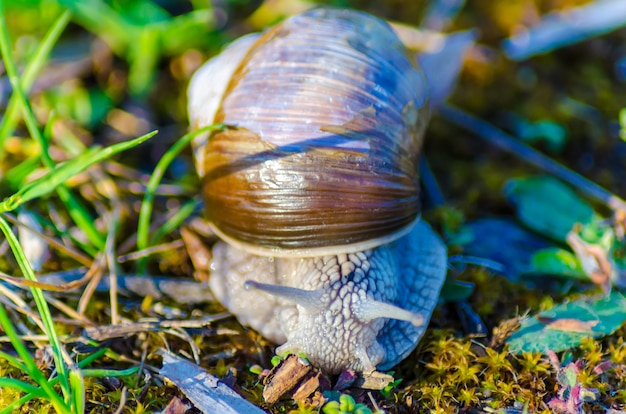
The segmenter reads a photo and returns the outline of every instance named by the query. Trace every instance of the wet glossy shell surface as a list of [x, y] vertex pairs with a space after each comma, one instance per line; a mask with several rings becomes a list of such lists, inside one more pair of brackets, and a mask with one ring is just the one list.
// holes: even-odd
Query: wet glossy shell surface
[[262, 254], [327, 254], [373, 247], [397, 237], [409, 228], [419, 214], [417, 164], [423, 131], [427, 121], [426, 84], [421, 73], [408, 58], [403, 46], [386, 23], [365, 13], [332, 9], [317, 9], [292, 18], [267, 31], [254, 42], [232, 74], [214, 118], [202, 123], [223, 123], [233, 127], [210, 137], [203, 153], [204, 193], [208, 217], [220, 235], [229, 241]]

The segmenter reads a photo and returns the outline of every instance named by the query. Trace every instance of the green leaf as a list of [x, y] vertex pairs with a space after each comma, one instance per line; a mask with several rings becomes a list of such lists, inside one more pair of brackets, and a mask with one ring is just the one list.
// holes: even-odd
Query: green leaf
[[270, 361], [272, 366], [275, 367], [281, 362], [284, 358], [278, 355], [274, 355], [271, 359]]
[[[614, 290], [610, 295], [599, 298], [596, 296], [582, 299], [559, 305], [534, 317], [523, 320], [518, 331], [512, 334], [507, 340], [511, 352], [515, 353], [530, 352], [540, 352], [545, 353], [549, 350], [559, 352], [580, 345], [583, 339], [590, 337], [599, 337], [613, 333], [626, 321], [626, 297]], [[560, 329], [556, 329], [545, 322], [546, 320], [557, 321], [579, 321], [583, 324], [588, 323], [588, 332]]]
[[474, 284], [472, 283], [446, 279], [440, 293], [440, 298], [445, 302], [454, 302], [463, 300], [468, 299], [474, 290]]
[[[381, 390], [380, 391], [381, 393], [385, 398], [389, 398], [393, 389], [397, 387], [403, 380], [404, 379], [400, 378], [390, 383]], [[393, 376], [393, 373], [388, 374]]]
[[339, 405], [339, 402], [335, 401], [331, 401], [324, 405], [324, 406], [321, 411], [325, 414], [340, 414], [341, 412]]
[[576, 195], [572, 189], [553, 177], [543, 176], [511, 180], [506, 185], [505, 192], [510, 201], [515, 205], [518, 218], [526, 225], [537, 232], [560, 242], [565, 242], [566, 235], [577, 222], [583, 225], [591, 224], [595, 217], [593, 209]]
[[583, 271], [577, 258], [572, 252], [558, 248], [547, 248], [536, 252], [532, 258], [531, 267], [528, 273], [536, 276], [546, 275], [561, 276], [569, 278], [588, 281], [589, 279]]
[[519, 276], [532, 270], [532, 258], [536, 251], [550, 246], [551, 244], [548, 240], [528, 230], [519, 224], [512, 220], [501, 218], [484, 218], [467, 223], [460, 228], [459, 232], [472, 235], [462, 245], [464, 255], [473, 256], [491, 260], [500, 264], [504, 267], [502, 273], [511, 280], [517, 280]]
[[340, 396], [340, 406], [341, 410], [348, 412], [352, 412], [354, 410], [356, 402], [355, 401], [350, 395], [344, 394]]

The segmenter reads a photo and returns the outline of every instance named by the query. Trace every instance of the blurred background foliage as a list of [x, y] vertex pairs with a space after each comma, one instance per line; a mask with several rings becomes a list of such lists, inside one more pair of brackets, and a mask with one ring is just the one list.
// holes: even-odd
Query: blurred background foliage
[[[263, 29], [286, 15], [295, 13], [312, 5], [304, 1], [189, 1], [15, 0], [6, 3], [6, 20], [13, 39], [15, 58], [23, 68], [35, 52], [42, 35], [63, 10], [72, 10], [71, 22], [31, 90], [41, 123], [45, 125], [51, 113], [84, 129], [85, 140], [118, 140], [122, 136], [136, 136], [158, 126], [161, 131], [161, 141], [150, 145], [164, 147], [186, 128], [185, 90], [189, 77], [200, 64], [230, 41], [247, 32]], [[480, 46], [473, 49], [467, 58], [459, 86], [450, 101], [531, 143], [595, 181], [619, 193], [626, 184], [616, 179], [625, 150], [618, 137], [619, 126], [616, 121], [625, 87], [621, 66], [626, 53], [623, 30], [520, 62], [509, 60], [501, 51], [501, 42], [524, 27], [536, 24], [544, 14], [584, 4], [583, 0], [523, 0], [505, 1], [475, 0], [465, 5], [446, 31], [478, 29]], [[477, 191], [466, 192], [464, 206], [489, 206], [491, 195], [500, 192], [506, 174], [493, 171], [511, 170], [517, 163], [497, 157], [490, 163], [475, 162], [492, 154], [493, 149], [481, 147], [470, 139], [454, 139], [462, 133], [443, 125], [435, 118], [426, 149], [440, 180], [454, 194], [467, 187], [469, 171], [478, 171], [484, 182], [471, 186]], [[429, 3], [418, 1], [341, 1], [322, 2], [333, 6], [358, 8], [392, 21], [418, 26]], [[0, 86], [0, 98], [6, 103], [10, 88], [5, 78]], [[154, 147], [152, 162], [142, 157], [146, 169], [163, 152]], [[459, 161], [450, 169], [450, 157]], [[447, 145], [453, 139], [455, 148]]]
[[[39, 66], [26, 90], [38, 122], [50, 144], [50, 156], [57, 162], [71, 159], [92, 145], [108, 145], [158, 130], [160, 134], [140, 147], [129, 151], [104, 167], [108, 178], [113, 177], [127, 205], [118, 238], [121, 250], [131, 251], [140, 201], [150, 174], [166, 149], [187, 131], [186, 88], [192, 74], [205, 61], [238, 36], [264, 28], [316, 4], [360, 9], [392, 21], [420, 27], [435, 1], [395, 0], [339, 0], [313, 3], [299, 0], [116, 0], [4, 0], [4, 11], [15, 61], [21, 74], [35, 62]], [[521, 61], [510, 60], [503, 51], [503, 41], [536, 24], [548, 14], [590, 3], [585, 0], [475, 0], [464, 2], [447, 23], [429, 22], [431, 28], [448, 32], [477, 29], [478, 43], [466, 55], [463, 69], [450, 102], [535, 147], [616, 194], [626, 194], [624, 175], [625, 144], [620, 137], [618, 117], [626, 95], [626, 29], [619, 30]], [[516, 205], [506, 197], [526, 186], [529, 181], [518, 180], [504, 192], [511, 179], [532, 176], [539, 172], [520, 159], [493, 148], [466, 131], [457, 128], [434, 113], [424, 151], [445, 196], [445, 207], [424, 212], [454, 244], [451, 254], [467, 252], [468, 234], [458, 230], [471, 220], [516, 216]], [[546, 310], [571, 292], [585, 291], [573, 281], [559, 282], [541, 276], [526, 285], [485, 268], [453, 266], [450, 273], [476, 284], [469, 301], [490, 331], [528, 309]], [[0, 107], [4, 112], [0, 125], [0, 197], [8, 196], [45, 172], [40, 160], [41, 148], [31, 137], [19, 116], [8, 117], [11, 86], [4, 70], [0, 70]], [[425, 372], [409, 364], [398, 368], [399, 376], [423, 387], [429, 381], [439, 381], [441, 388], [420, 393], [424, 407], [438, 407], [437, 393], [455, 389], [459, 382], [431, 365], [451, 354], [463, 360], [465, 345], [449, 338], [450, 331], [435, 329], [417, 351], [431, 359]], [[188, 150], [169, 167], [154, 216], [160, 218], [197, 198], [200, 185]], [[105, 233], [106, 229], [97, 209], [107, 180], [79, 175], [68, 184], [90, 205], [96, 225]], [[229, 338], [201, 343], [215, 355], [234, 350], [256, 362], [260, 348], [271, 349], [268, 343], [249, 331], [247, 340], [232, 344]], [[502, 238], [497, 232], [511, 222], [473, 222], [464, 230], [485, 241], [475, 248], [478, 256], [501, 250]], [[190, 275], [193, 271], [186, 255], [161, 254], [150, 262], [149, 274]], [[55, 234], [71, 233], [56, 199], [47, 199], [40, 205], [30, 205], [48, 229], [53, 228]], [[36, 56], [47, 31], [66, 10], [70, 13], [62, 34], [47, 59]], [[461, 324], [449, 307], [441, 307], [433, 317], [433, 327], [462, 332]], [[524, 233], [511, 240], [511, 246], [526, 243], [530, 255], [549, 245], [546, 240]], [[48, 271], [64, 270], [77, 264], [61, 254], [43, 267]], [[605, 217], [610, 214], [606, 206], [578, 201], [575, 205], [596, 218], [594, 211]], [[107, 323], [105, 305], [99, 304], [87, 315], [97, 322]], [[228, 369], [223, 359], [208, 361], [212, 371], [224, 375]], [[488, 356], [475, 357], [473, 361], [499, 375]], [[128, 305], [127, 316], [141, 314], [151, 303]], [[500, 407], [514, 399], [503, 393], [493, 406]], [[8, 272], [15, 271], [15, 264], [4, 258], [1, 267]], [[536, 182], [524, 200], [538, 199]], [[413, 390], [395, 396], [407, 405]], [[542, 399], [532, 387], [524, 390], [530, 398]], [[519, 360], [525, 368], [533, 364], [530, 355]], [[253, 383], [257, 379], [244, 372], [239, 375]], [[550, 195], [567, 190], [550, 188], [544, 191]], [[477, 384], [468, 376], [466, 391]], [[122, 268], [135, 271], [134, 264], [123, 263]], [[573, 264], [569, 270], [579, 275], [583, 272]], [[598, 355], [600, 346], [585, 345]], [[624, 349], [623, 342], [607, 346]], [[164, 238], [178, 240], [176, 232]], [[557, 208], [552, 217], [564, 216]], [[562, 230], [557, 241], [564, 246]], [[476, 404], [473, 394], [467, 400]]]

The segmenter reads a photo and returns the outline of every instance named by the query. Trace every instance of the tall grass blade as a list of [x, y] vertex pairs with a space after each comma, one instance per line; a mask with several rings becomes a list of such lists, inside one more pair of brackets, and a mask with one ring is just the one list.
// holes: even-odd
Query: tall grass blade
[[[57, 19], [44, 37], [41, 43], [32, 58], [26, 66], [21, 76], [20, 83], [21, 88], [25, 92], [29, 91], [33, 84], [38, 74], [46, 62], [53, 47], [69, 22], [71, 17], [71, 11], [66, 11]], [[17, 95], [12, 95], [6, 109], [0, 122], [0, 161], [4, 153], [4, 143], [6, 139], [14, 130], [18, 121], [19, 113], [18, 99]]]
[[69, 373], [69, 378], [70, 386], [72, 393], [71, 408], [73, 413], [85, 413], [85, 388], [83, 375], [78, 367], [73, 367]]
[[75, 175], [83, 171], [92, 165], [102, 161], [116, 154], [134, 147], [144, 142], [156, 134], [157, 130], [139, 137], [128, 141], [115, 144], [105, 148], [92, 148], [87, 150], [83, 155], [61, 164], [42, 177], [21, 188], [18, 192], [0, 202], [0, 212], [12, 211], [24, 203], [47, 194], [51, 192], [65, 181]]
[[43, 398], [47, 398], [47, 394], [41, 388], [16, 379], [8, 378], [0, 378], [0, 388], [6, 388], [4, 387], [12, 388], [18, 390], [22, 392], [33, 394], [33, 396]]
[[[16, 351], [22, 360], [26, 368], [25, 372], [37, 382], [41, 387], [46, 399], [50, 400], [57, 412], [62, 413], [67, 412], [68, 408], [65, 403], [54, 390], [37, 366], [33, 358], [28, 351], [28, 350], [19, 337], [3, 306], [0, 306], [0, 324], [8, 337]], [[0, 218], [0, 225], [4, 233], [7, 229], [15, 239], [6, 221]], [[64, 371], [61, 368], [59, 375]], [[56, 333], [53, 335], [56, 337]], [[60, 361], [54, 361], [58, 363]], [[33, 392], [32, 390], [27, 392]]]
[[[44, 165], [50, 169], [54, 168], [54, 162], [50, 156], [48, 149], [48, 143], [44, 136], [39, 129], [33, 110], [21, 86], [15, 63], [12, 56], [9, 39], [6, 27], [3, 2], [0, 0], [0, 51], [2, 55], [3, 61], [9, 80], [13, 89], [13, 95], [21, 106], [23, 110], [24, 121], [31, 136], [39, 145], [41, 149], [41, 158]], [[61, 199], [67, 207], [70, 215], [76, 224], [81, 228], [92, 243], [100, 249], [104, 244], [104, 240], [102, 236], [95, 227], [94, 222], [86, 208], [81, 204], [67, 188], [59, 185], [58, 192]]]
[[155, 231], [150, 240], [151, 244], [154, 245], [158, 244], [163, 237], [181, 226], [184, 221], [198, 210], [198, 207], [202, 205], [202, 201], [198, 199], [193, 199], [186, 202], [183, 206]]
[[[164, 175], [167, 168], [180, 152], [188, 146], [195, 137], [203, 133], [219, 130], [225, 127], [218, 124], [209, 126], [190, 132], [182, 137], [169, 149], [164, 154], [157, 164], [148, 183], [141, 207], [138, 221], [137, 240], [137, 246], [139, 251], [149, 247], [149, 232], [150, 220], [153, 208], [154, 195], [159, 184]], [[145, 266], [145, 261], [138, 263], [138, 270], [140, 274]]]

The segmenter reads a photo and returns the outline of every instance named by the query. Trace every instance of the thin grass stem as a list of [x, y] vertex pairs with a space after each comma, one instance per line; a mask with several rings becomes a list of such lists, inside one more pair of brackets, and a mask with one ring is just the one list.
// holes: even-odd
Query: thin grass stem
[[[39, 129], [33, 110], [21, 86], [15, 63], [12, 57], [8, 33], [6, 27], [3, 2], [0, 0], [0, 50], [8, 77], [18, 104], [22, 107], [24, 120], [27, 128], [31, 136], [39, 145], [41, 149], [41, 158], [44, 166], [52, 170], [56, 166], [49, 153], [48, 142]], [[93, 219], [87, 210], [70, 191], [65, 185], [59, 185], [57, 189], [59, 196], [67, 208], [70, 215], [76, 224], [84, 231], [90, 242], [100, 249], [104, 246], [104, 239], [95, 227]]]
[[[32, 294], [46, 331], [50, 344], [58, 373], [60, 377], [60, 385], [66, 398], [69, 399], [69, 386], [67, 382], [66, 370], [62, 355], [62, 346], [55, 329], [53, 320], [47, 303], [41, 289], [34, 287], [29, 287]], [[0, 229], [3, 233], [8, 243], [25, 278], [31, 281], [37, 281], [36, 277], [24, 252], [16, 237], [13, 233], [7, 221], [0, 214]], [[36, 372], [41, 375], [41, 373], [37, 368], [25, 347], [24, 348], [24, 355], [19, 354], [23, 359], [27, 354], [32, 363]], [[24, 361], [28, 365], [29, 361]], [[17, 339], [22, 344], [21, 340]], [[5, 333], [10, 336], [8, 332]]]
[[[96, 377], [105, 376], [100, 374], [104, 371], [109, 376], [122, 376], [131, 375], [139, 370], [139, 367], [132, 367], [125, 370], [115, 371], [115, 373], [111, 374], [110, 370], [103, 370], [99, 369], [87, 370], [83, 369], [82, 372], [85, 377], [93, 376]], [[1, 410], [0, 409], [0, 414], [6, 414], [15, 412], [16, 409], [37, 396], [35, 393], [30, 393], [13, 402], [8, 406]], [[109, 352], [107, 348], [102, 348], [77, 363], [78, 367], [82, 369], [83, 367], [87, 366]], [[58, 381], [58, 376], [49, 381], [50, 386], [54, 386]]]
[[[68, 408], [65, 403], [54, 390], [37, 366], [33, 358], [26, 347], [20, 339], [3, 307], [0, 305], [0, 323], [7, 336], [11, 338], [11, 342], [14, 348], [22, 360], [26, 369], [24, 371], [36, 381], [41, 387], [45, 393], [46, 398], [52, 403], [57, 412], [67, 412]], [[7, 223], [0, 219], [0, 223], [2, 222]], [[4, 232], [4, 225], [2, 229]]]
[[189, 200], [165, 222], [156, 230], [151, 238], [151, 244], [153, 245], [158, 244], [165, 235], [169, 234], [176, 229], [180, 227], [182, 223], [196, 211], [198, 210], [198, 207], [202, 205], [202, 200], [196, 199]]
[[[154, 197], [156, 190], [168, 167], [178, 154], [186, 148], [197, 135], [211, 131], [222, 129], [223, 125], [211, 125], [186, 134], [174, 143], [164, 154], [157, 164], [149, 180], [141, 207], [138, 221], [137, 240], [137, 246], [138, 250], [143, 250], [149, 247], [149, 231], [151, 215], [153, 210]], [[140, 261], [138, 264], [138, 273], [144, 273], [147, 261]]]
[[[61, 14], [44, 37], [32, 58], [26, 66], [21, 76], [20, 83], [22, 89], [25, 93], [30, 90], [37, 76], [47, 61], [51, 51], [69, 22], [71, 18], [72, 14], [69, 10]], [[14, 131], [19, 118], [19, 104], [17, 95], [12, 95], [9, 100], [7, 107], [0, 122], [0, 159], [2, 159], [4, 154], [4, 143], [7, 137]]]

